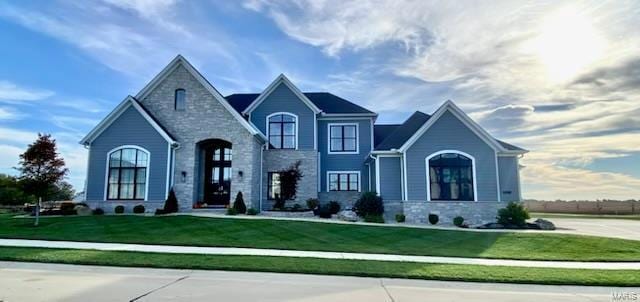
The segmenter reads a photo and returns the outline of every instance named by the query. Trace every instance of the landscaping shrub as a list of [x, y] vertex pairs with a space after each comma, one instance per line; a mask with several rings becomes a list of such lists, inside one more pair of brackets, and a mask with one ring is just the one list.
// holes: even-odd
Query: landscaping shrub
[[273, 207], [274, 210], [284, 210], [286, 201], [287, 200], [283, 198], [278, 194], [276, 194], [275, 199], [275, 201]]
[[229, 215], [233, 216], [238, 214], [236, 209], [232, 207], [228, 208], [227, 209], [227, 210], [226, 214]]
[[302, 206], [301, 205], [296, 203], [296, 205], [295, 203], [292, 207], [292, 210], [295, 212], [300, 211], [302, 210]]
[[123, 214], [125, 209], [123, 205], [119, 205], [114, 208], [114, 212], [117, 214]]
[[312, 210], [316, 209], [319, 206], [320, 202], [318, 199], [314, 198], [310, 198], [306, 200], [307, 207]]
[[253, 208], [249, 208], [246, 213], [247, 215], [251, 215], [253, 216], [258, 214], [258, 211], [257, 210]]
[[436, 214], [429, 214], [428, 217], [429, 223], [433, 225], [437, 224], [439, 220], [439, 216]]
[[97, 208], [92, 211], [93, 215], [102, 215], [104, 214], [104, 210], [100, 208]]
[[395, 216], [396, 222], [401, 223], [405, 222], [406, 218], [407, 217], [403, 214], [396, 214]]
[[133, 213], [140, 214], [144, 213], [145, 212], [145, 208], [144, 205], [137, 205], [133, 207]]
[[247, 210], [246, 206], [243, 199], [243, 195], [242, 192], [238, 192], [235, 200], [233, 206], [237, 213], [241, 214], [245, 214]]
[[328, 205], [329, 205], [329, 207], [331, 214], [336, 214], [340, 211], [341, 207], [339, 203], [336, 201], [330, 201]]
[[381, 197], [380, 197], [374, 192], [364, 192], [355, 204], [354, 209], [358, 216], [362, 217], [366, 217], [368, 215], [382, 215], [384, 211], [383, 201]]
[[384, 219], [382, 215], [371, 214], [367, 214], [364, 218], [365, 223], [366, 222], [375, 223], [384, 223]]
[[530, 218], [529, 212], [522, 204], [514, 202], [509, 202], [506, 207], [498, 210], [498, 223], [499, 223], [505, 226], [514, 225], [522, 227], [526, 224], [526, 220]]
[[460, 227], [462, 226], [464, 222], [464, 218], [460, 216], [456, 216], [453, 220], [454, 225]]
[[332, 212], [331, 214], [331, 209], [329, 205], [320, 205], [318, 209], [318, 213], [319, 217], [324, 218], [331, 218]]

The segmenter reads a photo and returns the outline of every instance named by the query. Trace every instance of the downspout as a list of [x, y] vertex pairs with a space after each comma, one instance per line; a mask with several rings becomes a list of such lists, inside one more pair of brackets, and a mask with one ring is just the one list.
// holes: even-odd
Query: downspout
[[91, 156], [90, 147], [90, 143], [87, 143], [83, 144], [84, 148], [88, 151], [87, 157], [86, 176], [84, 182], [84, 196], [82, 201], [84, 202], [88, 201], [87, 200], [88, 180], [89, 176], [90, 154]]

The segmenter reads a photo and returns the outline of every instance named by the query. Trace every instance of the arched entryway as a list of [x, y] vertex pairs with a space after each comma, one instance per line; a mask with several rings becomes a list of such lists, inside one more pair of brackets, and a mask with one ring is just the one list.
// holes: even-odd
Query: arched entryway
[[202, 185], [202, 197], [201, 204], [210, 207], [222, 207], [226, 206], [230, 203], [230, 199], [232, 172], [232, 144], [228, 141], [217, 139], [211, 139], [199, 143], [202, 156], [202, 160], [201, 165], [203, 166]]

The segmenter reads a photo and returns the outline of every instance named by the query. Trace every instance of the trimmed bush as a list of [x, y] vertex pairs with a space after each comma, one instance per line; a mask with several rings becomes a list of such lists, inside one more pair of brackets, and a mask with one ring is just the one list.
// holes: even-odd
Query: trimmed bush
[[233, 216], [238, 214], [236, 209], [232, 207], [228, 208], [227, 209], [226, 215], [228, 215]]
[[353, 209], [357, 214], [357, 215], [361, 217], [365, 217], [368, 215], [377, 215], [381, 216], [384, 211], [384, 207], [382, 198], [378, 196], [376, 192], [364, 192], [355, 204]]
[[310, 198], [306, 200], [306, 204], [309, 209], [313, 210], [317, 208], [319, 206], [320, 202], [318, 199], [314, 198]]
[[369, 214], [364, 217], [364, 221], [366, 222], [375, 223], [384, 223], [384, 219], [382, 215], [370, 214]]
[[104, 214], [104, 210], [100, 208], [97, 208], [92, 211], [93, 215], [102, 215]]
[[318, 209], [318, 213], [319, 217], [324, 218], [331, 218], [332, 213], [331, 212], [331, 208], [328, 206], [330, 205], [320, 205]]
[[396, 214], [395, 217], [396, 222], [400, 223], [404, 223], [406, 219], [406, 216], [403, 214]]
[[439, 221], [439, 216], [436, 214], [429, 214], [428, 217], [429, 223], [433, 225], [437, 224]]
[[119, 205], [114, 208], [114, 212], [117, 214], [123, 214], [125, 209], [123, 205]]
[[340, 211], [341, 207], [339, 203], [336, 201], [330, 201], [328, 205], [330, 210], [331, 214], [336, 214]]
[[246, 213], [247, 215], [251, 215], [254, 216], [258, 214], [258, 211], [257, 210], [253, 208], [249, 208]]
[[462, 226], [464, 222], [464, 218], [460, 216], [456, 216], [453, 220], [453, 224], [456, 226], [460, 227]]
[[133, 207], [133, 213], [138, 214], [140, 214], [145, 213], [145, 209], [144, 205], [137, 205]]
[[497, 216], [498, 223], [507, 226], [513, 225], [521, 227], [526, 224], [526, 220], [530, 218], [529, 212], [522, 204], [514, 202], [509, 202], [506, 207], [498, 210], [498, 218]]
[[238, 192], [234, 202], [233, 207], [235, 209], [237, 213], [241, 214], [245, 214], [247, 210], [246, 206], [243, 199], [243, 195], [241, 191], [239, 192]]
[[173, 189], [171, 189], [168, 196], [166, 202], [165, 200], [164, 211], [166, 213], [173, 213], [178, 212], [178, 202], [177, 198]]

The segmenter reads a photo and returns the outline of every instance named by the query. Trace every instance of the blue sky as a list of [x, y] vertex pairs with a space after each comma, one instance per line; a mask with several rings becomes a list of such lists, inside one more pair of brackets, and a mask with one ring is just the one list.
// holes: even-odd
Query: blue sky
[[430, 113], [448, 98], [453, 100], [496, 137], [532, 150], [522, 161], [523, 197], [553, 199], [640, 198], [640, 31], [640, 4], [636, 1], [448, 1], [267, 1], [98, 0], [94, 1], [22, 1], [0, 2], [0, 173], [12, 173], [19, 155], [40, 131], [53, 134], [71, 171], [68, 179], [79, 189], [85, 180], [86, 150], [76, 142], [127, 95], [134, 95], [179, 52], [187, 58], [225, 95], [237, 92], [259, 92], [282, 72], [304, 91], [329, 91], [381, 113], [378, 123], [399, 123], [416, 109]]

